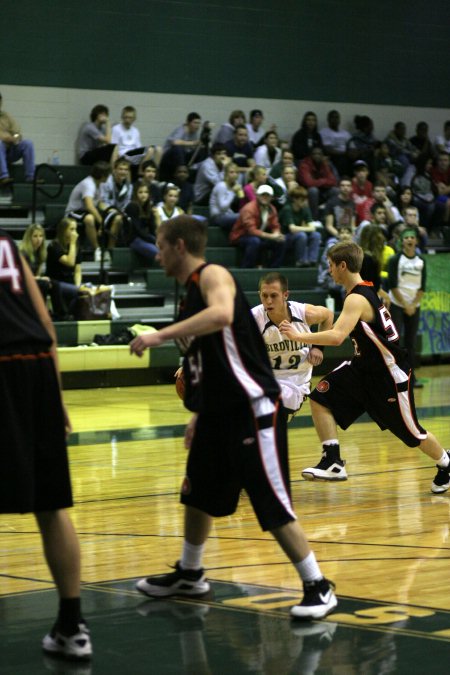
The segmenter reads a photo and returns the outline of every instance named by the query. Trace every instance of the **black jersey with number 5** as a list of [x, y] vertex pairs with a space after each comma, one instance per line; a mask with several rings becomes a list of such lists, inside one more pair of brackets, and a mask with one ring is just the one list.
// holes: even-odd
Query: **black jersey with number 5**
[[[184, 402], [186, 407], [194, 412], [217, 414], [226, 410], [239, 409], [246, 403], [265, 396], [274, 402], [279, 396], [279, 387], [273, 375], [265, 345], [246, 299], [237, 283], [233, 324], [216, 332], [199, 337], [193, 336], [177, 340], [177, 344], [184, 356], [183, 369], [186, 388]], [[186, 295], [180, 306], [178, 321], [186, 319], [207, 308], [200, 289], [200, 276], [207, 262], [191, 274], [186, 284]]]
[[376, 372], [377, 368], [384, 366], [389, 368], [396, 364], [405, 365], [406, 353], [399, 345], [399, 335], [388, 310], [380, 300], [371, 282], [363, 282], [356, 285], [348, 294], [359, 294], [366, 298], [374, 310], [374, 318], [372, 322], [367, 322], [359, 320], [350, 335], [354, 345], [355, 352], [352, 361], [353, 365], [366, 371], [370, 370]]
[[32, 352], [38, 349], [48, 350], [52, 340], [39, 319], [27, 290], [21, 260], [16, 246], [12, 238], [4, 231], [0, 229], [0, 353], [5, 354], [17, 353], [22, 354]]

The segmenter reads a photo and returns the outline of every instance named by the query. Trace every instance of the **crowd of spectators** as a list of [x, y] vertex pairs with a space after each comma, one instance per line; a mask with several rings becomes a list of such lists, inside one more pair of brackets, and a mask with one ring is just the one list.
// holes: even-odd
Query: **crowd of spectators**
[[[356, 115], [351, 129], [342, 129], [340, 111], [330, 110], [322, 128], [314, 111], [305, 112], [298, 130], [289, 138], [280, 138], [274, 123], [265, 128], [263, 110], [251, 110], [248, 118], [243, 110], [233, 110], [225, 121], [215, 129], [196, 112], [190, 112], [182, 123], [171, 132], [161, 148], [143, 139], [136, 125], [137, 111], [132, 105], [123, 106], [120, 123], [111, 124], [108, 107], [99, 103], [92, 108], [89, 121], [82, 126], [77, 143], [78, 162], [91, 167], [90, 175], [73, 188], [65, 213], [82, 227], [98, 261], [104, 256], [106, 261], [117, 242], [131, 246], [150, 261], [156, 254], [156, 235], [159, 222], [180, 213], [194, 213], [197, 207], [208, 207], [207, 216], [211, 224], [223, 229], [232, 245], [242, 249], [241, 266], [293, 264], [300, 266], [318, 265], [320, 247], [349, 228], [358, 243], [366, 227], [373, 226], [381, 231], [387, 243], [396, 246], [409, 209], [414, 208], [420, 251], [426, 251], [428, 237], [442, 237], [450, 222], [450, 121], [444, 122], [442, 133], [431, 139], [427, 122], [417, 122], [414, 136], [409, 136], [405, 122], [397, 121], [384, 139], [377, 138], [373, 121], [368, 115]], [[2, 167], [22, 155], [30, 174], [29, 148], [19, 135], [9, 133], [19, 129], [10, 117], [0, 112], [0, 180], [7, 183], [10, 179]], [[139, 185], [148, 188], [139, 192]]]

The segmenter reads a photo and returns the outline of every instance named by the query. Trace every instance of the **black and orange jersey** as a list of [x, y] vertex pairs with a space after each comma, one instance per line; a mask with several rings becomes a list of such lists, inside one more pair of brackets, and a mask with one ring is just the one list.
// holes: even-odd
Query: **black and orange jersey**
[[[183, 370], [186, 387], [185, 406], [194, 412], [217, 414], [227, 410], [240, 409], [243, 405], [265, 396], [273, 401], [279, 398], [279, 387], [273, 375], [265, 345], [244, 294], [235, 280], [236, 288], [233, 324], [209, 335], [185, 337], [176, 341], [184, 356]], [[184, 320], [198, 313], [207, 307], [200, 290], [200, 281], [201, 273], [208, 263], [205, 263], [191, 274], [186, 284], [186, 294], [180, 305], [178, 320]]]
[[52, 341], [50, 336], [42, 324], [37, 314], [26, 287], [22, 263], [18, 250], [12, 238], [4, 231], [0, 229], [0, 351], [1, 355], [18, 354], [26, 354], [41, 350], [48, 351]]
[[350, 335], [354, 345], [354, 356], [352, 362], [355, 366], [364, 370], [374, 370], [378, 367], [384, 366], [389, 368], [399, 363], [404, 366], [407, 352], [399, 346], [399, 335], [388, 310], [380, 300], [371, 282], [363, 282], [356, 285], [349, 294], [359, 294], [366, 298], [374, 310], [374, 318], [372, 322], [367, 322], [359, 320]]

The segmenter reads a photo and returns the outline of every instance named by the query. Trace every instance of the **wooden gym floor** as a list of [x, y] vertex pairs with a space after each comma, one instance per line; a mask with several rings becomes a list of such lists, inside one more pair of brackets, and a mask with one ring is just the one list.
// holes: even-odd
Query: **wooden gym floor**
[[[442, 673], [448, 668], [450, 633], [449, 547], [450, 491], [440, 497], [429, 492], [435, 466], [419, 451], [407, 447], [369, 421], [361, 421], [340, 436], [344, 455], [350, 479], [342, 484], [309, 483], [301, 480], [301, 469], [316, 462], [321, 451], [312, 425], [308, 403], [289, 428], [293, 502], [326, 576], [335, 581], [341, 604], [326, 622], [290, 623], [287, 609], [300, 597], [298, 577], [269, 535], [260, 532], [244, 494], [236, 516], [215, 521], [204, 560], [214, 593], [200, 602], [187, 600], [147, 601], [133, 589], [137, 577], [166, 571], [178, 559], [182, 540], [182, 509], [178, 504], [178, 491], [184, 472], [183, 428], [189, 416], [176, 396], [173, 385], [131, 388], [69, 391], [65, 395], [75, 431], [70, 440], [70, 456], [76, 507], [71, 511], [82, 543], [84, 612], [93, 633], [95, 656], [92, 664], [65, 664], [42, 656], [39, 643], [55, 616], [57, 599], [43, 558], [34, 520], [31, 516], [4, 515], [0, 520], [0, 674], [39, 675], [49, 672], [76, 675], [218, 674], [265, 673], [331, 674]], [[450, 448], [450, 366], [434, 366], [418, 371], [426, 386], [415, 395], [421, 423]]]

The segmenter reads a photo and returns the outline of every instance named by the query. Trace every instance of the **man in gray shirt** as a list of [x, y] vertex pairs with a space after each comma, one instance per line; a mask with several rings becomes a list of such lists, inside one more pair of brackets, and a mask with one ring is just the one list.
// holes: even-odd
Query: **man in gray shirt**
[[196, 175], [194, 187], [194, 199], [196, 204], [203, 205], [207, 205], [209, 201], [209, 197], [215, 185], [224, 178], [224, 167], [231, 161], [227, 154], [225, 145], [221, 143], [214, 143], [211, 149], [211, 156], [206, 159], [200, 164]]

